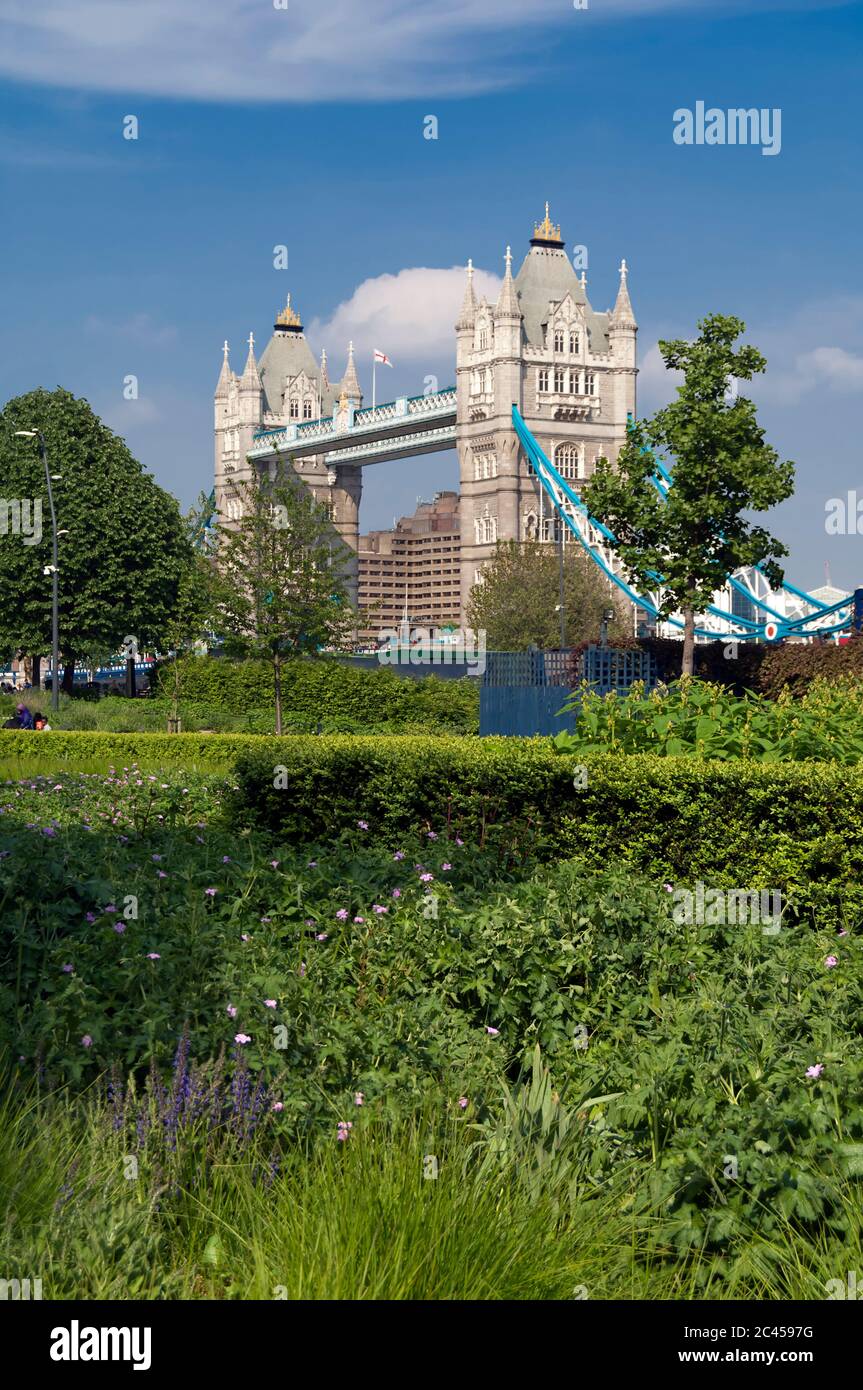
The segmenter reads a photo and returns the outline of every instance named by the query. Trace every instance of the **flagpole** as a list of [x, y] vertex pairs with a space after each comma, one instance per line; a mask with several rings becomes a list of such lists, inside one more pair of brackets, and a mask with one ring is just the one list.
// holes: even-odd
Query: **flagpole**
[[373, 396], [372, 407], [375, 408], [376, 402], [376, 358], [373, 353]]

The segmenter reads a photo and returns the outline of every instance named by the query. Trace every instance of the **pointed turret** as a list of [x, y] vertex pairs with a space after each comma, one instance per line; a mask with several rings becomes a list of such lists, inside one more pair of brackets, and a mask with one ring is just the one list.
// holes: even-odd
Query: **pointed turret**
[[511, 248], [507, 245], [505, 259], [506, 266], [504, 280], [494, 312], [494, 320], [521, 320], [522, 315], [512, 275], [512, 257]]
[[249, 348], [246, 362], [240, 382], [241, 389], [261, 389], [261, 383], [254, 351], [254, 336], [251, 332], [248, 340]]
[[470, 258], [467, 265], [467, 282], [461, 309], [459, 317], [455, 326], [457, 331], [473, 328], [475, 321], [477, 306], [473, 284], [474, 267]]
[[347, 398], [349, 402], [357, 403], [361, 400], [362, 396], [354, 361], [353, 344], [351, 341], [349, 348], [348, 361], [345, 374], [341, 383], [340, 390]]
[[229, 346], [226, 339], [223, 346], [223, 361], [216, 388], [215, 397], [223, 397], [228, 395], [229, 388], [233, 378], [229, 363]]
[[320, 366], [322, 393], [328, 389], [330, 385], [328, 374], [326, 350], [324, 347], [321, 352], [321, 361]]
[[628, 328], [633, 329], [637, 327], [629, 294], [627, 281], [628, 277], [628, 268], [625, 260], [623, 260], [620, 269], [620, 283], [616, 302], [610, 316], [610, 326], [616, 328]]

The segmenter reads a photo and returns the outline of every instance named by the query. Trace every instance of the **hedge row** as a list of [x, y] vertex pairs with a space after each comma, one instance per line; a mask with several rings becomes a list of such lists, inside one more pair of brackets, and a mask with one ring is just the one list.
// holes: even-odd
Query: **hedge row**
[[400, 835], [418, 826], [475, 841], [493, 833], [518, 846], [519, 840], [546, 858], [579, 856], [594, 868], [624, 861], [649, 875], [655, 883], [703, 881], [706, 885], [782, 891], [794, 909], [830, 921], [863, 915], [863, 887], [859, 880], [859, 847], [863, 840], [863, 772], [819, 764], [716, 763], [687, 758], [600, 755], [585, 759], [586, 786], [574, 758], [555, 754], [545, 740], [356, 738], [285, 739], [274, 747], [245, 750], [239, 755], [229, 807], [236, 823], [263, 827], [292, 843], [332, 838], [366, 820], [369, 832], [396, 847]]
[[20, 764], [23, 768], [31, 760], [37, 769], [41, 763], [68, 764], [69, 770], [86, 769], [93, 765], [123, 767], [135, 762], [150, 768], [165, 767], [192, 771], [195, 767], [230, 771], [241, 753], [265, 742], [273, 744], [272, 757], [285, 740], [266, 740], [255, 734], [211, 734], [114, 733], [101, 731], [37, 732], [0, 729], [0, 768]]
[[[318, 720], [329, 718], [352, 720], [359, 728], [370, 724], [413, 723], [463, 732], [478, 732], [479, 695], [475, 681], [442, 679], [433, 675], [419, 679], [400, 676], [391, 669], [359, 670], [330, 658], [299, 659], [286, 663], [282, 678], [283, 706], [286, 713]], [[225, 658], [191, 657], [180, 662], [181, 698], [241, 713], [254, 709], [273, 709], [274, 702], [272, 669], [267, 663], [252, 661], [233, 662]], [[169, 663], [158, 671], [157, 681], [163, 693], [171, 695], [174, 683], [173, 665]]]

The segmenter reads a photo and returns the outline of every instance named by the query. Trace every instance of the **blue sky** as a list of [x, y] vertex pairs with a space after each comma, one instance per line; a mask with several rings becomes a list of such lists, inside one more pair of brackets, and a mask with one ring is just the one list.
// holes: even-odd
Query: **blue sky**
[[[863, 486], [857, 425], [863, 389], [863, 291], [859, 288], [861, 96], [856, 62], [863, 37], [860, 3], [757, 3], [751, 0], [589, 0], [585, 11], [562, 0], [444, 0], [432, 7], [398, 0], [290, 0], [284, 10], [258, 0], [156, 0], [144, 7], [119, 7], [104, 0], [5, 0], [0, 65], [0, 146], [3, 398], [58, 383], [87, 398], [160, 481], [187, 504], [212, 484], [212, 396], [226, 336], [240, 370], [250, 329], [261, 351], [288, 290], [301, 310], [313, 348], [327, 347], [332, 374], [342, 373], [348, 337], [358, 341], [361, 382], [370, 398], [369, 352], [380, 346], [397, 365], [378, 374], [378, 399], [454, 380], [454, 319], [468, 256], [492, 291], [510, 241], [518, 266], [546, 198], [568, 242], [589, 248], [588, 293], [597, 310], [613, 303], [619, 262], [625, 255], [640, 333], [639, 412], [648, 413], [671, 394], [654, 346], [661, 336], [689, 336], [707, 311], [737, 313], [769, 360], [768, 376], [754, 391], [769, 440], [798, 466], [796, 496], [771, 515], [771, 527], [792, 547], [788, 576], [810, 587], [824, 582], [825, 561], [836, 584], [863, 584], [863, 540], [825, 534], [826, 501]], [[672, 140], [674, 110], [707, 106], [782, 109], [782, 153], [766, 158], [757, 147], [681, 147]], [[366, 470], [361, 526], [381, 526], [439, 488], [458, 486], [454, 457], [438, 455]], [[139, 401], [122, 398], [126, 375], [139, 378]], [[273, 246], [288, 246], [289, 268], [273, 269]], [[139, 139], [123, 140], [123, 119], [138, 117]], [[438, 117], [438, 140], [422, 138], [428, 114]]]

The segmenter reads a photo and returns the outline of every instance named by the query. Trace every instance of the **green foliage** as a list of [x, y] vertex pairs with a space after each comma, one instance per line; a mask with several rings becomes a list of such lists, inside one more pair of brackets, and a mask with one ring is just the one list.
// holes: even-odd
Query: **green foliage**
[[[641, 592], [657, 590], [656, 575], [663, 576], [660, 611], [666, 617], [681, 609], [687, 622], [684, 671], [691, 673], [692, 613], [703, 611], [728, 574], [740, 567], [759, 564], [774, 585], [783, 577], [776, 560], [788, 551], [761, 526], [751, 524], [745, 513], [764, 511], [789, 497], [793, 489], [793, 464], [780, 463], [776, 451], [765, 443], [752, 401], [740, 395], [728, 400], [729, 380], [747, 381], [767, 368], [765, 359], [755, 347], [734, 345], [746, 327], [738, 318], [713, 314], [700, 321], [698, 340], [659, 342], [666, 368], [685, 373], [674, 402], [658, 411], [651, 420], [635, 423], [613, 467], [608, 460], [600, 460], [582, 495], [589, 510], [615, 533], [614, 547]], [[664, 451], [673, 469], [674, 482], [664, 502], [652, 482], [657, 456]]]
[[782, 643], [767, 649], [758, 676], [758, 687], [768, 697], [777, 699], [786, 688], [796, 700], [804, 695], [812, 683], [819, 679], [844, 683], [844, 688], [851, 691], [850, 681], [863, 682], [863, 638], [855, 636], [848, 642], [840, 646], [830, 642], [806, 643]]
[[781, 889], [800, 912], [816, 911], [824, 921], [832, 914], [854, 921], [863, 908], [856, 862], [863, 829], [863, 774], [855, 768], [824, 762], [783, 763], [736, 759], [710, 761], [684, 756], [593, 754], [559, 756], [550, 740], [333, 738], [289, 739], [273, 748], [263, 742], [245, 747], [237, 762], [230, 809], [240, 823], [260, 826], [295, 843], [339, 832], [362, 817], [391, 844], [411, 826], [451, 827], [464, 838], [482, 839], [495, 826], [545, 857], [579, 855], [596, 868], [621, 859], [649, 875], [653, 882], [699, 880], [720, 885]]
[[[521, 543], [510, 541], [498, 543], [493, 557], [483, 565], [483, 583], [473, 586], [468, 607], [468, 623], [473, 630], [484, 630], [489, 650], [523, 651], [532, 643], [544, 649], [560, 647], [559, 588], [559, 548], [539, 542]], [[604, 611], [615, 610], [615, 620], [608, 626], [612, 637], [625, 634], [628, 629], [626, 608], [617, 590], [607, 582], [577, 544], [564, 547], [564, 600], [567, 647], [585, 640], [598, 640]]]
[[[443, 730], [470, 733], [478, 732], [479, 698], [477, 682], [469, 677], [453, 681], [432, 675], [415, 680], [384, 667], [369, 672], [329, 658], [291, 660], [282, 666], [282, 690], [286, 720], [304, 718], [313, 721], [346, 720], [360, 732], [368, 725], [407, 724], [425, 725], [426, 731]], [[181, 713], [187, 700], [238, 713], [272, 708], [272, 674], [266, 662], [236, 662], [221, 658], [192, 658], [181, 661]], [[172, 662], [167, 664], [157, 673], [158, 688], [168, 696], [173, 688]]]
[[686, 677], [669, 689], [656, 689], [647, 697], [640, 682], [626, 695], [609, 694], [603, 697], [585, 687], [576, 693], [565, 708], [577, 714], [575, 729], [556, 736], [555, 745], [560, 752], [576, 754], [600, 751], [776, 762], [820, 760], [855, 766], [863, 759], [863, 685], [857, 682], [830, 682], [815, 678], [800, 701], [794, 703], [786, 691], [775, 701], [751, 693], [739, 698], [720, 685], [696, 682]]
[[177, 503], [146, 474], [121, 440], [99, 421], [86, 401], [60, 389], [53, 392], [38, 390], [9, 401], [0, 414], [0, 496], [41, 500], [43, 540], [37, 545], [24, 545], [18, 536], [0, 537], [0, 652], [46, 653], [51, 646], [51, 579], [42, 573], [51, 556], [51, 526], [44, 470], [37, 439], [15, 437], [16, 430], [40, 430], [44, 433], [51, 472], [62, 476], [53, 485], [59, 527], [70, 534], [60, 538], [59, 627], [63, 659], [116, 651], [126, 636], [134, 635], [141, 650], [158, 644], [173, 613], [181, 580], [193, 556]]

